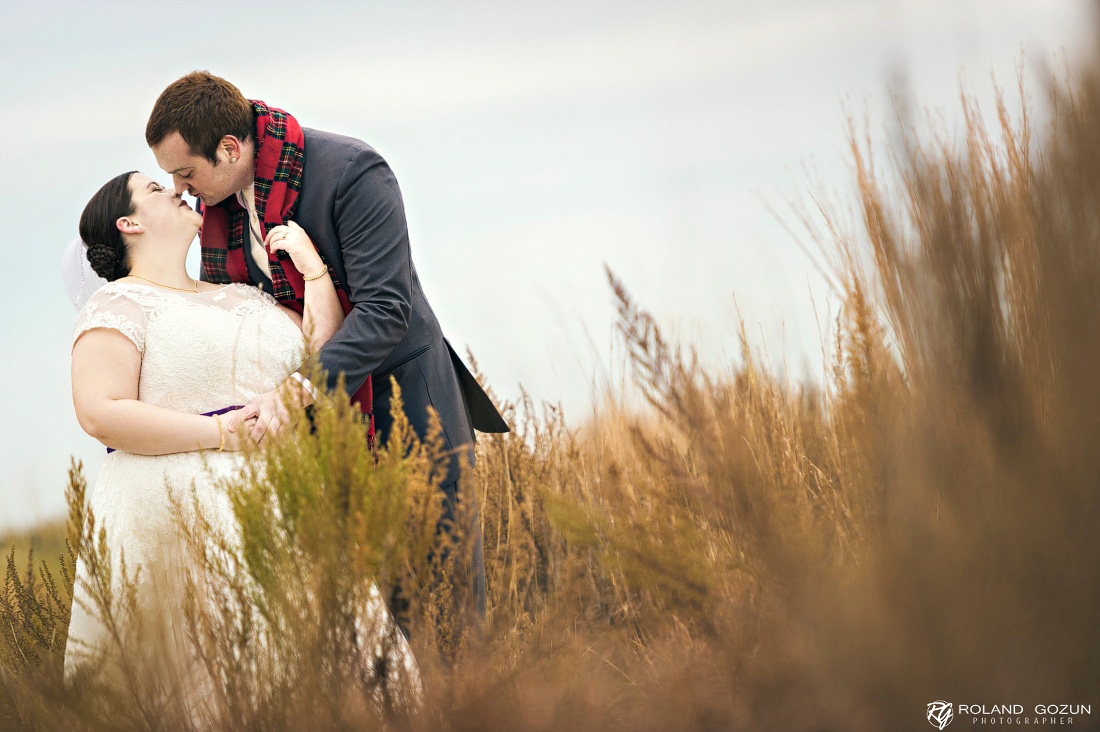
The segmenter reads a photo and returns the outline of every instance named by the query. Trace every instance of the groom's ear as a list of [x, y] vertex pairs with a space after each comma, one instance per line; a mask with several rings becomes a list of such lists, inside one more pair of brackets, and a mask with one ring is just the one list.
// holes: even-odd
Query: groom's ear
[[127, 216], [128, 217], [121, 217], [116, 220], [116, 226], [121, 233], [128, 234], [138, 234], [144, 231], [143, 226], [138, 222]]
[[224, 135], [219, 144], [220, 149], [224, 151], [229, 159], [234, 163], [242, 157], [242, 145], [239, 139], [232, 135]]

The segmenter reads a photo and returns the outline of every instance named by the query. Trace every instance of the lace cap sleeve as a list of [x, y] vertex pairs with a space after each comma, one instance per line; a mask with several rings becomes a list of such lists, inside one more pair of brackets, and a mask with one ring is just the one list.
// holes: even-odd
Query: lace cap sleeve
[[92, 329], [103, 328], [115, 330], [121, 333], [134, 343], [140, 353], [144, 353], [144, 339], [146, 323], [146, 312], [143, 306], [121, 288], [108, 284], [95, 292], [78, 315], [73, 332], [72, 345], [85, 333]]

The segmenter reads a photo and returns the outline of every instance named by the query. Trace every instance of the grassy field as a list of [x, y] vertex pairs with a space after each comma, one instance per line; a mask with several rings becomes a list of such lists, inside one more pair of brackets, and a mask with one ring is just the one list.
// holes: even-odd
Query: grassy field
[[[763, 366], [744, 337], [740, 359], [717, 373], [700, 369], [688, 344], [668, 343], [655, 322], [608, 273], [641, 405], [611, 392], [588, 425], [569, 430], [559, 410], [527, 400], [501, 406], [514, 432], [482, 437], [467, 488], [477, 491], [489, 584], [489, 618], [482, 634], [466, 633], [435, 579], [459, 581], [446, 559], [430, 551], [436, 512], [432, 445], [417, 445], [401, 430], [372, 466], [343, 408], [326, 411], [314, 436], [302, 431], [262, 455], [266, 471], [232, 488], [244, 559], [220, 565], [201, 549], [211, 541], [192, 525], [203, 587], [230, 587], [204, 610], [198, 588], [188, 627], [220, 706], [219, 730], [351, 730], [380, 728], [371, 699], [379, 686], [357, 673], [348, 618], [366, 576], [403, 590], [412, 642], [424, 674], [424, 700], [411, 714], [389, 705], [389, 728], [417, 730], [925, 730], [928, 703], [1093, 704], [1100, 709], [1100, 554], [1094, 549], [1100, 479], [1100, 327], [1100, 82], [1086, 70], [1043, 105], [1053, 121], [1039, 131], [1000, 108], [1000, 125], [989, 129], [964, 99], [968, 127], [961, 139], [903, 136], [883, 168], [857, 130], [852, 133], [855, 229], [840, 228], [838, 212], [822, 208], [810, 217], [844, 300], [836, 319], [828, 383], [791, 383]], [[158, 650], [125, 631], [111, 663], [134, 683], [110, 684], [95, 674], [61, 685], [59, 630], [67, 626], [66, 587], [23, 587], [9, 578], [0, 614], [0, 726], [6, 729], [189, 729], [189, 718], [172, 695], [146, 684]], [[107, 564], [87, 530], [80, 548], [88, 561]], [[1098, 728], [1097, 716], [1076, 717], [1074, 728]]]
[[56, 573], [60, 564], [56, 558], [65, 552], [66, 525], [63, 521], [42, 524], [25, 530], [0, 535], [0, 548], [4, 548], [5, 560], [14, 547], [14, 560], [17, 567], [25, 568], [30, 558], [29, 552], [33, 552], [34, 558], [47, 561], [51, 570]]

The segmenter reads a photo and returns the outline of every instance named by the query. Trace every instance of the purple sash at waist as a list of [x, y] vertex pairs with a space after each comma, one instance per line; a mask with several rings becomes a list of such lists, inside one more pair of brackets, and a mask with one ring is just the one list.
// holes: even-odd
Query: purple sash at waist
[[[242, 406], [228, 406], [220, 409], [204, 413], [200, 416], [212, 416], [224, 414], [242, 408]], [[108, 454], [109, 454], [117, 450], [108, 447], [106, 449]]]

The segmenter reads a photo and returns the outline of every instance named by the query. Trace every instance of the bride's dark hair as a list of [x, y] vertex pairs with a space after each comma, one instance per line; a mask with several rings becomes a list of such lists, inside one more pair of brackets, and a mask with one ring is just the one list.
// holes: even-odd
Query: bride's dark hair
[[118, 218], [133, 214], [134, 208], [128, 185], [129, 179], [136, 171], [130, 171], [111, 179], [96, 192], [85, 207], [80, 219], [79, 234], [86, 246], [88, 260], [93, 270], [109, 282], [129, 274], [129, 259], [125, 243], [116, 224]]

